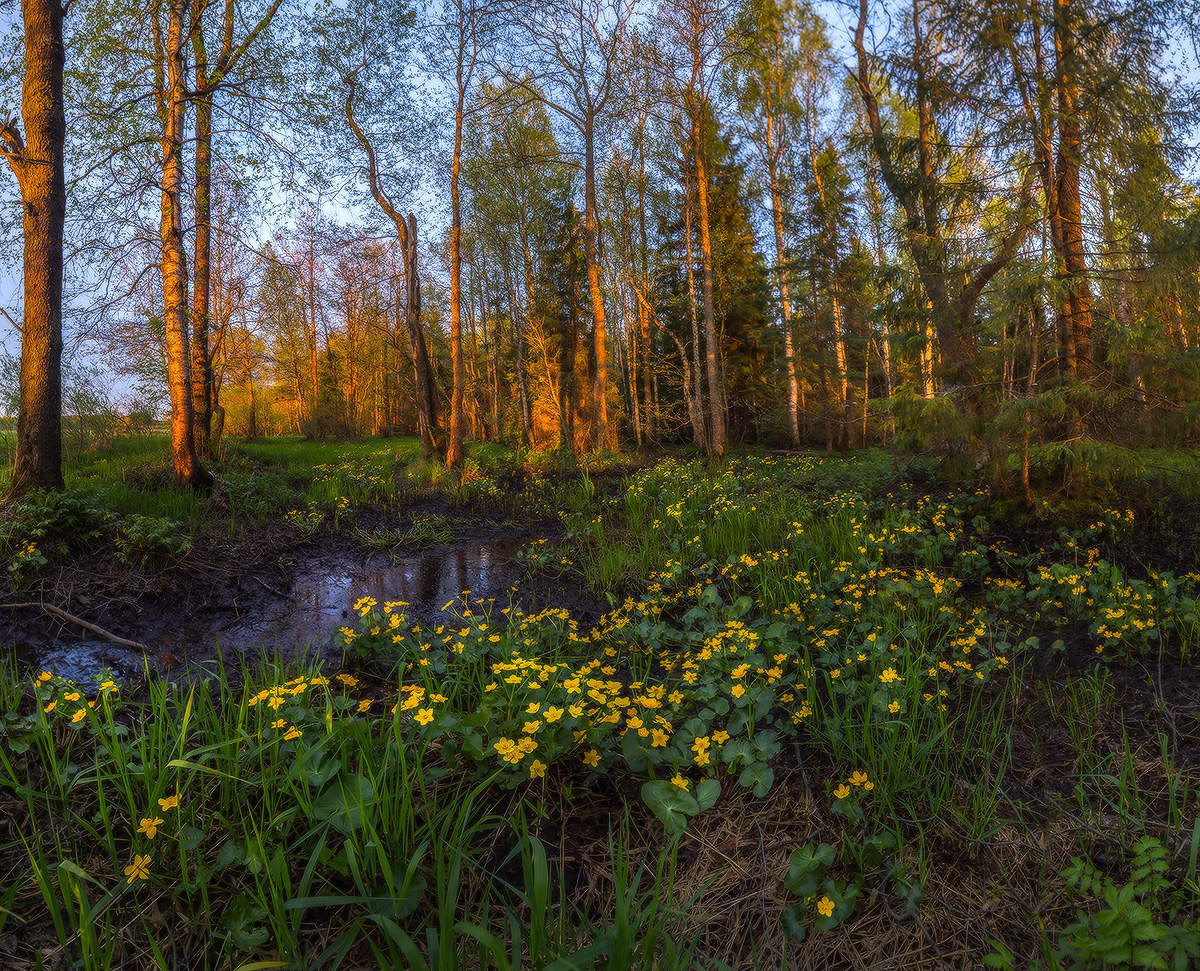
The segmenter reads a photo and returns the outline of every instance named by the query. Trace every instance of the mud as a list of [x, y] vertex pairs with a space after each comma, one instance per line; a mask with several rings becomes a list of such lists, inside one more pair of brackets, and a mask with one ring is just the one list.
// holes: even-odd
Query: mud
[[[269, 657], [319, 656], [332, 665], [342, 660], [336, 629], [355, 622], [354, 604], [362, 598], [405, 603], [410, 618], [433, 621], [452, 601], [492, 601], [501, 607], [513, 604], [532, 609], [550, 604], [567, 607], [586, 624], [600, 616], [603, 607], [582, 584], [537, 575], [519, 554], [532, 541], [557, 538], [557, 521], [516, 524], [463, 512], [451, 520], [451, 541], [426, 548], [397, 546], [383, 553], [364, 545], [361, 531], [427, 514], [428, 509], [415, 507], [398, 515], [395, 509], [362, 508], [356, 516], [305, 541], [274, 531], [229, 548], [203, 551], [194, 563], [173, 565], [156, 576], [130, 576], [127, 589], [113, 596], [106, 586], [117, 582], [114, 572], [94, 564], [96, 579], [77, 593], [70, 611], [124, 638], [145, 644], [146, 653], [107, 642], [70, 624], [27, 611], [18, 616], [0, 616], [0, 646], [14, 651], [21, 673], [48, 670], [87, 686], [104, 669], [125, 684], [144, 676], [193, 677], [221, 661], [227, 672]], [[88, 609], [88, 602], [101, 587], [109, 594], [102, 609]]]

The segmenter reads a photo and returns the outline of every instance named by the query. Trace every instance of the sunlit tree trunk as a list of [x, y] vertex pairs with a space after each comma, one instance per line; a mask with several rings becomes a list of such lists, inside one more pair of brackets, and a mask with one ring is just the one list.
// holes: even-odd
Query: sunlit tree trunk
[[21, 332], [20, 389], [15, 466], [9, 492], [16, 495], [33, 488], [62, 489], [62, 409], [61, 368], [62, 344], [63, 232], [65, 214], [64, 150], [65, 132], [63, 85], [65, 53], [62, 34], [64, 9], [59, 0], [24, 0], [21, 6], [24, 30], [24, 76], [21, 111], [24, 136], [13, 119], [0, 118], [0, 153], [5, 156], [17, 180], [22, 203], [23, 255], [23, 314]]
[[188, 336], [188, 276], [182, 230], [181, 197], [183, 189], [183, 140], [188, 96], [185, 57], [185, 24], [188, 12], [188, 0], [170, 0], [166, 34], [163, 45], [165, 73], [159, 91], [162, 126], [161, 145], [162, 178], [160, 232], [165, 345], [167, 353], [167, 375], [171, 409], [171, 437], [172, 459], [176, 479], [181, 485], [204, 486], [211, 480], [197, 457], [194, 438], [190, 350]]

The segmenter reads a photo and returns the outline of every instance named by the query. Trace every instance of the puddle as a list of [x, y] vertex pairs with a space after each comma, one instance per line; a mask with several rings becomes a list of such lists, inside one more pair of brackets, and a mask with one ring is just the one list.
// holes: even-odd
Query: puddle
[[30, 652], [31, 670], [49, 670], [60, 677], [73, 681], [87, 693], [93, 693], [99, 688], [101, 671], [108, 670], [118, 683], [127, 683], [144, 674], [147, 663], [152, 670], [159, 666], [148, 660], [142, 652], [105, 641], [81, 641], [54, 645], [42, 652]]
[[429, 618], [468, 590], [473, 598], [493, 598], [507, 604], [515, 576], [512, 560], [524, 543], [514, 540], [493, 540], [474, 547], [431, 551], [397, 557], [377, 556], [360, 566], [346, 565], [299, 574], [294, 580], [289, 600], [266, 607], [258, 616], [244, 617], [213, 633], [221, 645], [246, 650], [276, 649], [287, 650], [327, 644], [338, 627], [355, 623], [354, 603], [367, 596], [380, 603], [405, 602], [410, 617]]
[[399, 601], [410, 605], [404, 610], [411, 618], [432, 619], [448, 604], [469, 590], [471, 598], [492, 598], [506, 606], [524, 569], [513, 561], [525, 541], [516, 539], [494, 539], [469, 547], [441, 548], [393, 557], [378, 555], [363, 563], [351, 556], [323, 555], [320, 561], [298, 571], [286, 599], [265, 595], [257, 606], [243, 607], [233, 620], [227, 607], [212, 611], [210, 624], [190, 622], [186, 627], [161, 626], [144, 632], [138, 639], [151, 648], [148, 662], [141, 652], [102, 641], [86, 641], [20, 645], [17, 652], [22, 667], [35, 672], [46, 669], [94, 689], [95, 675], [104, 668], [112, 671], [117, 681], [126, 683], [143, 674], [146, 666], [162, 675], [212, 659], [218, 655], [294, 654], [305, 649], [330, 650], [337, 628], [357, 621], [353, 605], [365, 596], [382, 603]]

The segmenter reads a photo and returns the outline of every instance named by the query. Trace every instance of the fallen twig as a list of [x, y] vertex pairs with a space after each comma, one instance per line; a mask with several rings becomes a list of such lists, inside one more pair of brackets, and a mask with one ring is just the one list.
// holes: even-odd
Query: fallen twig
[[254, 579], [263, 587], [268, 591], [283, 599], [287, 599], [287, 594], [280, 590], [268, 584], [255, 574]]
[[11, 609], [28, 609], [37, 608], [88, 630], [115, 644], [138, 650], [149, 654], [150, 648], [143, 643], [127, 639], [112, 633], [97, 625], [91, 623], [56, 606], [42, 602], [22, 602], [20, 603], [5, 603], [0, 606]]

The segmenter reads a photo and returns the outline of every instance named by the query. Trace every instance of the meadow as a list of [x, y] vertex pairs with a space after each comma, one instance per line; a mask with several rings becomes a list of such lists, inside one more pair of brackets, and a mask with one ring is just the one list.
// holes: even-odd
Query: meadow
[[[839, 455], [741, 454], [716, 467], [688, 455], [608, 456], [570, 474], [547, 459], [479, 445], [459, 479], [420, 462], [412, 440], [233, 444], [223, 461], [220, 500], [179, 493], [165, 482], [160, 442], [145, 438], [73, 467], [64, 504], [35, 498], [7, 516], [0, 539], [10, 564], [6, 597], [28, 597], [83, 540], [125, 548], [147, 570], [281, 531], [334, 543], [437, 495], [450, 522], [482, 514], [555, 523], [520, 551], [521, 563], [563, 602], [484, 601], [466, 592], [435, 615], [366, 596], [332, 636], [341, 656], [226, 658], [210, 678], [78, 683], [11, 661], [0, 682], [0, 958], [10, 968], [461, 968], [1194, 967], [1200, 960], [1200, 623], [1193, 464], [1176, 456], [1139, 453], [1085, 496], [1049, 488], [1032, 508], [997, 491], [979, 472], [873, 450]], [[572, 588], [608, 605], [598, 617], [573, 611]]]

